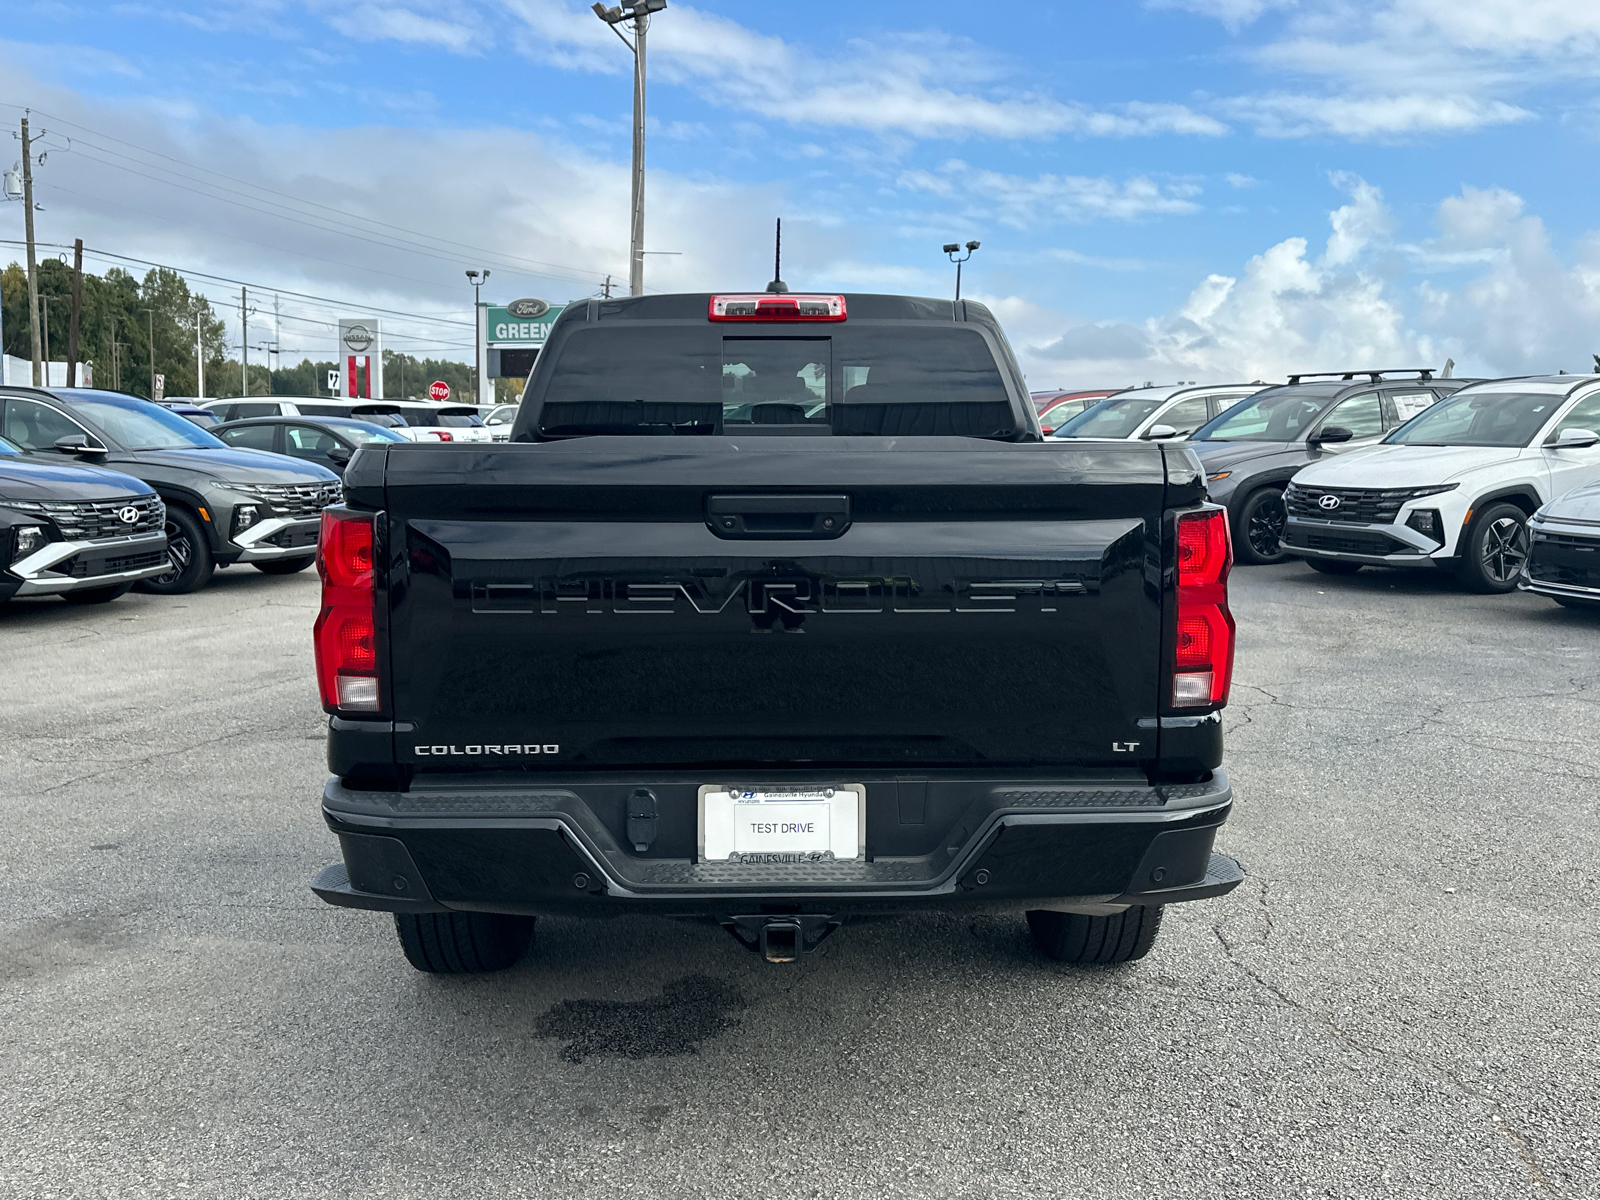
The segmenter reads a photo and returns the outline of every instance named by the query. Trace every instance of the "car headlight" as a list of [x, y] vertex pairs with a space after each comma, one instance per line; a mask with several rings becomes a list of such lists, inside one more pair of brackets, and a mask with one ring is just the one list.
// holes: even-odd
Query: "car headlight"
[[40, 526], [17, 526], [13, 532], [13, 560], [18, 559], [43, 547], [49, 539], [45, 529]]
[[259, 506], [252, 504], [235, 505], [233, 510], [231, 530], [231, 538], [236, 538], [260, 519]]

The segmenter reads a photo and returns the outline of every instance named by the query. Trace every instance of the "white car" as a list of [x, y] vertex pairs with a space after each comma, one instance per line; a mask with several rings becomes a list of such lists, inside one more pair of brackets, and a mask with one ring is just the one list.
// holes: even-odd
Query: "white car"
[[484, 425], [490, 430], [493, 440], [497, 442], [509, 441], [514, 423], [520, 409], [518, 404], [496, 405], [484, 418]]
[[1052, 434], [1052, 438], [1067, 439], [1093, 438], [1126, 440], [1184, 438], [1233, 405], [1268, 386], [1262, 383], [1230, 385], [1175, 385], [1129, 389], [1093, 403], [1081, 413], [1063, 422]]
[[1559, 375], [1505, 379], [1471, 384], [1432, 405], [1377, 444], [1307, 466], [1295, 475], [1285, 496], [1288, 514], [1283, 545], [1322, 573], [1350, 575], [1365, 565], [1447, 567], [1469, 590], [1506, 593], [1516, 587], [1529, 551], [1528, 519], [1541, 505], [1600, 477], [1600, 376]]

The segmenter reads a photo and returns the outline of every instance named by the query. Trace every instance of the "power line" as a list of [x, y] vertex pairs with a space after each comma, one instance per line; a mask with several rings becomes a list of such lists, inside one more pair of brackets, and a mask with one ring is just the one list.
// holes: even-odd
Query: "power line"
[[[473, 328], [473, 322], [432, 317], [426, 314], [389, 309], [359, 302], [309, 294], [254, 281], [230, 277], [86, 247], [84, 252], [101, 258], [172, 271], [179, 274], [237, 286], [243, 286], [327, 305], [333, 307], [422, 320], [434, 323]], [[70, 250], [72, 245], [38, 242], [39, 248]], [[0, 239], [0, 245], [23, 246], [24, 242], [18, 240]]]
[[[388, 222], [351, 213], [345, 210], [274, 189], [216, 171], [137, 144], [109, 133], [55, 116], [38, 109], [33, 109], [41, 115], [58, 123], [87, 132], [151, 156], [227, 181], [266, 195], [277, 196], [301, 206], [319, 209], [359, 223], [359, 228], [369, 228], [374, 225], [393, 230], [408, 237], [453, 247], [480, 255], [494, 256], [506, 264], [533, 266], [584, 277], [580, 280], [571, 281], [592, 282], [604, 279], [604, 273], [588, 268], [581, 268], [529, 259], [507, 254], [503, 251], [469, 244], [414, 230]], [[187, 179], [191, 182], [244, 197], [248, 199], [270, 203], [262, 200], [261, 196], [237, 192], [195, 177], [181, 174], [138, 159], [103, 146], [97, 146], [84, 140], [83, 144], [102, 153], [110, 154], [156, 170], [167, 170], [168, 174]], [[120, 164], [106, 162], [89, 155], [84, 156], [92, 160], [101, 162], [105, 165], [116, 167], [137, 175], [142, 174]], [[251, 209], [266, 215], [276, 215], [283, 219], [297, 219], [259, 209]], [[198, 193], [212, 199], [222, 199], [205, 193]], [[9, 103], [7, 106], [17, 108], [23, 107]], [[168, 182], [157, 178], [156, 182]], [[302, 217], [312, 214], [300, 213]], [[336, 222], [343, 225], [348, 222]], [[559, 276], [547, 276], [555, 279]]]

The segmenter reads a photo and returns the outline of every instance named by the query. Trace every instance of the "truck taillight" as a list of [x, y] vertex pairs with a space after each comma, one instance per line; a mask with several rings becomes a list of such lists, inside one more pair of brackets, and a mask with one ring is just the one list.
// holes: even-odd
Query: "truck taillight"
[[841, 295], [826, 295], [786, 293], [714, 294], [710, 300], [708, 317], [712, 321], [843, 321], [847, 319], [845, 297]]
[[317, 558], [322, 584], [322, 606], [314, 628], [316, 668], [323, 707], [328, 711], [378, 711], [380, 707], [376, 646], [374, 563], [374, 528], [372, 515], [329, 510], [323, 511]]
[[1228, 608], [1227, 579], [1232, 563], [1231, 537], [1225, 509], [1209, 509], [1180, 515], [1177, 522], [1177, 584], [1175, 656], [1171, 704], [1177, 708], [1226, 704], [1230, 685], [1234, 650], [1235, 623]]

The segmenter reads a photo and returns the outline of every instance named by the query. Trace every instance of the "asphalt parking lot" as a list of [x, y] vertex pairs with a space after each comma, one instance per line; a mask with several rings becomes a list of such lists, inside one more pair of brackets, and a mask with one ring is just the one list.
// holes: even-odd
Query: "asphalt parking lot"
[[1600, 865], [1599, 621], [1529, 596], [1463, 596], [1445, 576], [1325, 578], [1294, 562], [1234, 574], [1241, 639], [1228, 754], [1239, 803], [1220, 845], [1245, 861], [1251, 879], [1227, 899], [1173, 909], [1153, 956], [1128, 967], [1074, 970], [1038, 958], [1016, 919], [909, 918], [849, 926], [796, 968], [767, 966], [715, 927], [665, 921], [541, 922], [534, 953], [512, 972], [479, 978], [423, 977], [404, 963], [387, 917], [323, 907], [306, 883], [337, 852], [317, 813], [324, 754], [308, 636], [318, 596], [315, 573], [277, 579], [234, 568], [191, 597], [132, 596], [92, 609], [25, 601], [0, 610], [7, 701], [0, 709], [3, 913], [0, 917], [0, 1194], [9, 1197], [951, 1197], [1583, 1197], [1600, 1195], [1599, 935], [1593, 922]]

